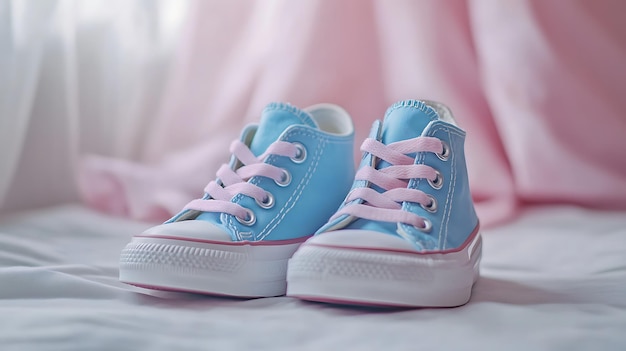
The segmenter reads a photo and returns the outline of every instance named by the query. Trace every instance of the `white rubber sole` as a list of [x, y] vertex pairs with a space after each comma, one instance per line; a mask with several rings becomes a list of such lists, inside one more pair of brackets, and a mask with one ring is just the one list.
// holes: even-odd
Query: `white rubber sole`
[[225, 244], [143, 237], [135, 237], [123, 250], [120, 259], [120, 269], [119, 278], [122, 282], [141, 287], [162, 290], [243, 297], [267, 297], [284, 295], [286, 291], [286, 273], [288, 260], [301, 244], [300, 242], [274, 245], [234, 244]]
[[307, 300], [345, 304], [408, 307], [456, 307], [469, 302], [473, 285], [479, 277], [479, 265], [482, 253], [482, 240], [480, 234], [476, 235], [461, 251], [428, 254], [309, 245], [305, 244], [297, 251], [289, 262], [287, 295]]

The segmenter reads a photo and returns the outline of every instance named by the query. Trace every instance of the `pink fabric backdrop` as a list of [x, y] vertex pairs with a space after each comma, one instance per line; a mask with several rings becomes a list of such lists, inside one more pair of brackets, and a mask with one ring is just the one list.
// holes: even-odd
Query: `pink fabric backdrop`
[[197, 1], [187, 25], [167, 98], [149, 126], [142, 158], [137, 162], [86, 156], [80, 178], [83, 197], [88, 203], [108, 212], [144, 219], [160, 220], [179, 210], [188, 200], [200, 196], [203, 186], [213, 178], [217, 167], [228, 159], [228, 145], [245, 123], [257, 121], [262, 107], [270, 101], [287, 101], [302, 107], [319, 102], [339, 103], [352, 114], [360, 144], [374, 119], [381, 118], [387, 106], [397, 100], [411, 98], [439, 100], [451, 106], [460, 125], [468, 131], [467, 150], [471, 186], [483, 224], [494, 224], [512, 217], [522, 205], [550, 203], [571, 203], [600, 208], [626, 208], [626, 66], [626, 24], [621, 17], [626, 11], [626, 1], [540, 0], [410, 1], [319, 0], [283, 1]]

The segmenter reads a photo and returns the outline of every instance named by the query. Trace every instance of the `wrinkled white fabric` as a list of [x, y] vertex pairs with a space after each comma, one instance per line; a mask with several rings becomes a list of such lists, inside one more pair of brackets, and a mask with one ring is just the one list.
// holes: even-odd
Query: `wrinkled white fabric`
[[306, 303], [287, 297], [246, 300], [151, 292], [126, 286], [117, 281], [119, 253], [132, 234], [141, 232], [152, 224], [108, 217], [77, 205], [25, 212], [0, 219], [0, 345], [1, 351], [96, 350], [371, 350], [541, 350], [558, 351], [587, 350], [620, 351], [626, 348], [626, 221], [626, 213], [590, 211], [571, 207], [545, 207], [524, 213], [520, 219], [505, 226], [484, 232], [484, 253], [481, 267], [482, 275], [475, 286], [471, 302], [459, 308], [392, 310], [341, 308], [324, 304]]

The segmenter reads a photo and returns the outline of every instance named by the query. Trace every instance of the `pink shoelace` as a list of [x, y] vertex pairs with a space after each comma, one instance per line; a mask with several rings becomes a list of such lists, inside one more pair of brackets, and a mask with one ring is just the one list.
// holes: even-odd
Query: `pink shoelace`
[[369, 138], [365, 140], [361, 147], [361, 151], [368, 152], [374, 156], [387, 162], [391, 165], [379, 170], [372, 167], [362, 167], [357, 173], [355, 179], [367, 181], [383, 189], [382, 193], [368, 187], [355, 188], [346, 198], [345, 203], [358, 199], [362, 199], [364, 203], [347, 205], [333, 215], [332, 220], [342, 215], [347, 215], [377, 221], [405, 223], [425, 230], [429, 225], [423, 217], [413, 213], [403, 211], [401, 203], [405, 201], [417, 203], [427, 209], [433, 209], [436, 203], [434, 198], [420, 190], [407, 188], [409, 178], [421, 178], [428, 179], [431, 184], [441, 184], [443, 179], [440, 173], [428, 165], [414, 164], [414, 158], [405, 155], [420, 152], [429, 152], [436, 153], [441, 157], [447, 157], [448, 150], [440, 139], [429, 137], [419, 137], [412, 139], [396, 142], [386, 145], [374, 139]]
[[235, 195], [242, 194], [254, 198], [259, 205], [269, 207], [273, 202], [273, 196], [258, 186], [248, 182], [251, 177], [262, 176], [272, 179], [281, 186], [286, 186], [291, 177], [287, 170], [272, 165], [264, 163], [265, 158], [270, 155], [286, 156], [292, 158], [297, 157], [299, 151], [296, 145], [288, 142], [278, 141], [271, 144], [264, 153], [257, 157], [252, 152], [249, 147], [239, 140], [231, 142], [230, 151], [242, 165], [234, 171], [228, 164], [222, 165], [217, 172], [217, 180], [212, 181], [203, 189], [211, 198], [207, 199], [199, 199], [193, 200], [186, 205], [185, 209], [207, 212], [215, 212], [231, 214], [242, 220], [250, 219], [252, 215], [249, 210], [238, 204], [230, 201]]

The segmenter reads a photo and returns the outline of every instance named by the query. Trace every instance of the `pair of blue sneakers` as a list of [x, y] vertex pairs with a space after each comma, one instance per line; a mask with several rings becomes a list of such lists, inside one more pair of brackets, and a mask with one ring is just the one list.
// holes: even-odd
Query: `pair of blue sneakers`
[[202, 198], [192, 201], [178, 214], [166, 222], [134, 236], [121, 253], [120, 280], [133, 285], [155, 289], [245, 297], [292, 296], [307, 300], [363, 305], [418, 307], [423, 306], [451, 307], [466, 304], [477, 279], [482, 248], [478, 222], [470, 195], [464, 152], [465, 132], [457, 126], [448, 108], [437, 102], [409, 100], [395, 103], [387, 111], [383, 122], [376, 121], [361, 148], [363, 155], [356, 175], [353, 162], [354, 128], [349, 115], [338, 106], [323, 103], [301, 110], [287, 104], [273, 103], [265, 107], [259, 124], [247, 126], [231, 145], [232, 159], [218, 170], [217, 179], [209, 183]]

